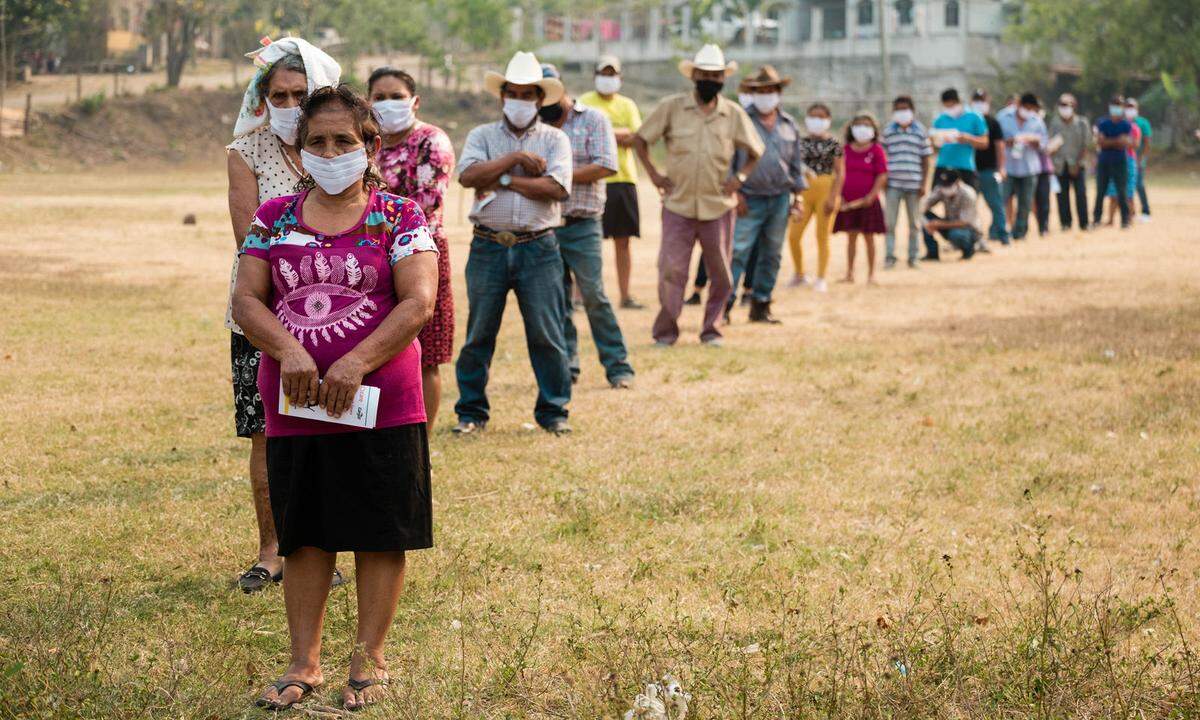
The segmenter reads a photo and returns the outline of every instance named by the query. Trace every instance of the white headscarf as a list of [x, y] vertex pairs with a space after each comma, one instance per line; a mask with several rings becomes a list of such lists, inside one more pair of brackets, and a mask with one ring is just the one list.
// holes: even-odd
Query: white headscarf
[[341, 67], [330, 55], [301, 38], [286, 37], [273, 41], [265, 37], [261, 41], [265, 46], [247, 54], [258, 68], [245, 91], [234, 130], [234, 138], [240, 137], [257, 129], [267, 121], [267, 111], [258, 90], [259, 81], [270, 69], [274, 63], [287, 55], [299, 55], [304, 65], [309, 95], [320, 87], [338, 86], [340, 79]]

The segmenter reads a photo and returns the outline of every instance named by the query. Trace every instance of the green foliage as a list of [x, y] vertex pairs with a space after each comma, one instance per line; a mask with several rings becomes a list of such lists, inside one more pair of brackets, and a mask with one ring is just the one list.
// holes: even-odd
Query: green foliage
[[92, 95], [82, 98], [78, 105], [80, 112], [85, 116], [92, 116], [96, 114], [103, 108], [106, 101], [106, 95], [103, 90]]

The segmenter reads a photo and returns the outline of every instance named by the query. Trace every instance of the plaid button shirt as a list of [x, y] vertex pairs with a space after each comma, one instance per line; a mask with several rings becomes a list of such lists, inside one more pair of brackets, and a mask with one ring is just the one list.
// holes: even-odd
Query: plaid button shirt
[[[619, 170], [615, 137], [610, 120], [605, 114], [576, 100], [572, 109], [568, 112], [561, 129], [568, 134], [572, 148], [574, 169], [593, 164], [615, 171]], [[573, 184], [570, 196], [563, 207], [563, 215], [570, 217], [597, 217], [603, 214], [606, 200], [606, 182], [602, 179], [591, 183]]]
[[[572, 188], [572, 164], [571, 143], [561, 130], [539, 121], [519, 136], [515, 135], [503, 120], [475, 127], [468, 135], [457, 169], [459, 175], [476, 163], [489, 161], [511, 152], [528, 151], [546, 160], [545, 175], [552, 178], [569, 193]], [[561, 226], [561, 202], [533, 200], [507, 188], [496, 188], [494, 196], [478, 197], [469, 214], [472, 223], [503, 231], [536, 231]], [[511, 175], [524, 175], [523, 169], [518, 166], [509, 171]]]

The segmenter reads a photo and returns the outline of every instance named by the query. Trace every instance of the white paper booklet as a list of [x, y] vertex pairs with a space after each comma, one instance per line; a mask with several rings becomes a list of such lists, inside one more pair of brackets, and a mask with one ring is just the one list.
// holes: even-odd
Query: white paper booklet
[[314, 404], [307, 407], [293, 406], [284, 392], [281, 380], [278, 404], [278, 412], [282, 415], [338, 424], [348, 425], [370, 429], [375, 428], [380, 392], [379, 387], [360, 386], [350, 408], [338, 418], [331, 417], [326, 410]]

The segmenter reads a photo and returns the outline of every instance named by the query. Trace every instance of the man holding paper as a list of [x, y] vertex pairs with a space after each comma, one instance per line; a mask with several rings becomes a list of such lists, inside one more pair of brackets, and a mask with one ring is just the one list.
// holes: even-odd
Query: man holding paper
[[1026, 93], [1021, 96], [1016, 115], [1015, 134], [1008, 138], [1007, 177], [1004, 186], [1004, 197], [1016, 196], [1016, 210], [1012, 220], [1011, 236], [1014, 241], [1023, 240], [1028, 232], [1028, 221], [1038, 176], [1042, 170], [1040, 150], [1048, 145], [1048, 136], [1045, 124], [1039, 115], [1040, 101], [1033, 93]]
[[940, 147], [935, 168], [955, 170], [962, 180], [974, 188], [978, 187], [977, 172], [975, 159], [976, 151], [988, 148], [988, 127], [982, 116], [965, 108], [956, 89], [951, 88], [944, 91], [941, 96], [943, 111], [933, 122], [931, 137], [934, 145]]

